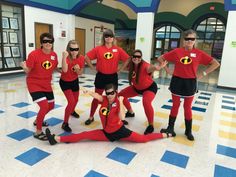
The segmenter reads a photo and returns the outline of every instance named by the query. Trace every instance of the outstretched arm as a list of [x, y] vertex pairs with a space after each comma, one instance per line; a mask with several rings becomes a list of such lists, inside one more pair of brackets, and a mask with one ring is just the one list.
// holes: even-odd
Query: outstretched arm
[[164, 66], [165, 68], [168, 62], [166, 61], [164, 61], [159, 64], [160, 65], [154, 66], [156, 65], [151, 65], [147, 68], [147, 72], [149, 73], [153, 73], [152, 72], [161, 70]]
[[122, 96], [121, 96], [117, 99], [119, 99], [120, 106], [120, 110], [119, 115], [120, 119], [123, 120], [125, 119], [125, 110], [123, 102], [124, 97]]
[[104, 101], [103, 100], [103, 99], [102, 95], [101, 95], [97, 93], [86, 89], [82, 87], [80, 89], [82, 90], [84, 94], [88, 94], [92, 96], [92, 97], [96, 99], [100, 102]]
[[132, 58], [130, 58], [126, 60], [121, 66], [118, 70], [118, 72], [120, 72], [124, 70], [128, 65], [131, 59]]
[[196, 76], [198, 77], [196, 78], [200, 79], [207, 75], [216, 69], [220, 66], [219, 62], [215, 59], [213, 59], [209, 64], [209, 65], [206, 70]]

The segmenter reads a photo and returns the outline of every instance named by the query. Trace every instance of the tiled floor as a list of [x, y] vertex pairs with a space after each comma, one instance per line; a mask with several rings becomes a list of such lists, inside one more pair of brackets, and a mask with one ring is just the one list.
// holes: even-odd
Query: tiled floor
[[[77, 143], [58, 144], [54, 146], [50, 146], [47, 142], [38, 141], [31, 136], [34, 131], [33, 123], [38, 109], [36, 104], [32, 102], [25, 85], [25, 75], [17, 77], [0, 77], [0, 177], [32, 177], [52, 176], [61, 177], [103, 177], [107, 176], [112, 177], [211, 177], [236, 177], [236, 93], [216, 92], [212, 92], [208, 89], [201, 90], [201, 87], [195, 98], [193, 106], [193, 130], [196, 140], [193, 142], [187, 141], [184, 135], [184, 122], [182, 104], [181, 106], [175, 129], [177, 134], [175, 138], [164, 139], [150, 142], [143, 144], [138, 144], [127, 142], [100, 142], [84, 141]], [[158, 80], [159, 90], [153, 103], [155, 110], [155, 131], [160, 131], [160, 127], [166, 127], [168, 120], [168, 114], [172, 105], [172, 101], [169, 93], [167, 84], [163, 85]], [[60, 134], [65, 134], [61, 127], [66, 101], [58, 83], [59, 75], [55, 73], [53, 83], [56, 105], [55, 109], [48, 114], [46, 118], [53, 133]], [[98, 112], [95, 116], [97, 120], [89, 126], [85, 126], [84, 122], [89, 116], [90, 105], [92, 98], [81, 93], [77, 107], [77, 112], [80, 112], [81, 119], [70, 118], [70, 124], [74, 133], [102, 127], [98, 118]], [[141, 97], [135, 97], [130, 100], [135, 111], [137, 117], [127, 119], [129, 123], [128, 127], [138, 132], [143, 133], [146, 125], [146, 120], [142, 105]], [[80, 85], [89, 89], [94, 89], [93, 81], [94, 75], [85, 74], [80, 80]], [[119, 82], [119, 88], [121, 89], [127, 86], [127, 81], [122, 76]]]

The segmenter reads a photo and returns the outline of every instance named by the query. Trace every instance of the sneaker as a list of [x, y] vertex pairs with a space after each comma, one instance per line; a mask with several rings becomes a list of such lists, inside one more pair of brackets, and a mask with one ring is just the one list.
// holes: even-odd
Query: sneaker
[[53, 145], [57, 144], [57, 141], [55, 139], [55, 135], [53, 134], [51, 134], [50, 130], [48, 128], [45, 130], [46, 134], [46, 135], [50, 144]]
[[130, 113], [128, 110], [125, 115], [125, 117], [134, 117], [135, 115], [135, 113]]
[[154, 129], [153, 125], [149, 125], [146, 129], [144, 133], [144, 135], [152, 133], [154, 130]]
[[75, 112], [71, 113], [72, 116], [76, 118], [80, 118], [80, 116], [77, 112], [73, 111]]
[[90, 125], [94, 120], [94, 118], [90, 119], [90, 118], [85, 121], [85, 125]]
[[67, 132], [71, 132], [72, 130], [69, 126], [69, 124], [67, 123], [63, 123], [61, 128]]

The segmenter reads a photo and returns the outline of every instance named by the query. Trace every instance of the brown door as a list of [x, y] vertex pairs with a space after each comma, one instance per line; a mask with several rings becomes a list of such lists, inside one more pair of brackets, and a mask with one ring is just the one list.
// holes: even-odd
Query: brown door
[[48, 24], [39, 23], [35, 23], [35, 47], [36, 49], [41, 47], [40, 40], [40, 35], [43, 33], [47, 32], [52, 33], [53, 29], [52, 31], [52, 25]]
[[80, 49], [80, 53], [83, 55], [85, 55], [85, 29], [75, 28], [75, 40], [79, 42]]

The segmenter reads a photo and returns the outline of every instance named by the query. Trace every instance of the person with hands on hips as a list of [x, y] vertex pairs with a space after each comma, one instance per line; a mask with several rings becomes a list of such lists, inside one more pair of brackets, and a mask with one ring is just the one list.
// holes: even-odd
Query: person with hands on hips
[[77, 41], [73, 40], [69, 41], [65, 51], [63, 51], [62, 56], [62, 68], [61, 77], [59, 83], [62, 90], [67, 100], [67, 105], [65, 109], [64, 116], [64, 120], [62, 125], [62, 129], [63, 129], [67, 132], [71, 132], [72, 130], [69, 125], [69, 119], [70, 115], [71, 115], [76, 118], [80, 117], [78, 113], [75, 112], [75, 108], [78, 102], [79, 94], [79, 78], [78, 76], [82, 74], [84, 69], [84, 65], [85, 61], [84, 60], [84, 56], [80, 54], [79, 49], [79, 45]]
[[[97, 72], [96, 75], [94, 85], [95, 83], [95, 92], [101, 95], [103, 92], [106, 84], [111, 83], [113, 83], [118, 86], [118, 72], [122, 71], [128, 64], [130, 56], [121, 48], [115, 45], [115, 37], [113, 31], [109, 29], [105, 29], [103, 33], [102, 38], [102, 43], [101, 45], [94, 48], [87, 53], [85, 57], [85, 60], [88, 65], [92, 70]], [[94, 120], [94, 115], [98, 105], [98, 101], [94, 98], [91, 105], [90, 116], [88, 117], [90, 118], [85, 121], [85, 125], [90, 125]], [[92, 65], [91, 60], [96, 60], [96, 68]], [[123, 63], [118, 69], [120, 61], [124, 62]]]
[[[184, 40], [184, 44], [182, 48], [177, 48], [159, 57], [158, 60], [160, 62], [168, 61], [174, 64], [174, 71], [172, 71], [167, 67], [165, 68], [168, 73], [172, 75], [170, 86], [169, 88], [172, 94], [172, 100], [173, 104], [169, 116], [169, 121], [167, 129], [161, 129], [161, 133], [172, 133], [175, 137], [174, 127], [180, 104], [180, 98], [183, 97], [184, 99], [183, 108], [184, 106], [185, 130], [185, 134], [188, 140], [193, 141], [194, 137], [192, 134], [192, 104], [194, 97], [195, 92], [196, 94], [197, 88], [197, 80], [202, 78], [210, 73], [220, 66], [217, 60], [212, 57], [199, 49], [195, 48], [196, 39], [197, 35], [194, 30], [190, 29], [183, 33]], [[201, 73], [197, 74], [198, 66], [203, 65], [207, 66], [206, 70]]]
[[152, 105], [152, 101], [153, 101], [157, 92], [157, 84], [153, 81], [152, 74], [154, 71], [158, 71], [167, 65], [167, 61], [162, 62], [161, 64], [156, 66], [148, 63], [142, 59], [142, 51], [137, 49], [133, 53], [131, 60], [129, 64], [129, 80], [130, 86], [127, 87], [120, 91], [119, 96], [123, 96], [124, 98], [124, 106], [126, 107], [127, 111], [125, 117], [133, 117], [136, 115], [135, 114], [128, 99], [129, 98], [134, 97], [140, 95], [142, 95], [142, 101], [145, 113], [148, 120], [148, 125], [145, 131], [144, 130], [144, 134], [152, 133], [154, 130], [154, 125], [153, 127], [154, 119], [154, 110]]
[[117, 92], [117, 86], [112, 83], [105, 86], [105, 91], [106, 95], [101, 95], [95, 92], [89, 91], [87, 90], [83, 93], [87, 93], [93, 97], [98, 100], [101, 105], [99, 112], [100, 119], [102, 123], [102, 129], [93, 130], [89, 131], [85, 131], [77, 134], [73, 134], [66, 136], [57, 136], [51, 133], [50, 129], [46, 129], [46, 134], [50, 144], [54, 145], [61, 142], [76, 142], [87, 139], [97, 141], [111, 141], [111, 142], [120, 140], [123, 141], [128, 141], [140, 143], [143, 143], [154, 140], [159, 139], [171, 137], [173, 135], [170, 133], [151, 133], [146, 135], [142, 135], [133, 131], [132, 131], [125, 127], [122, 121], [122, 117], [125, 115], [123, 103], [123, 97], [118, 97]]

